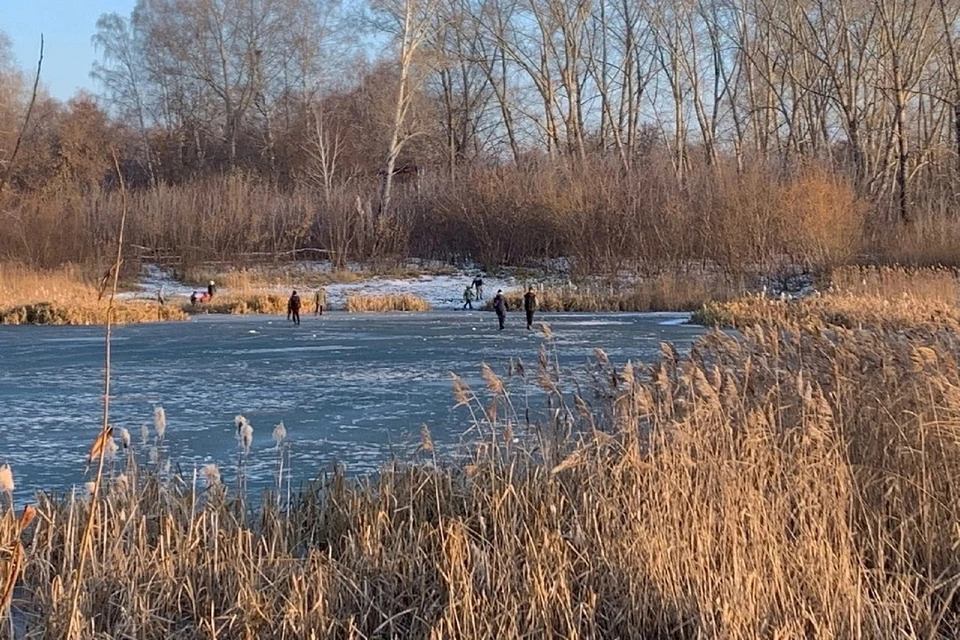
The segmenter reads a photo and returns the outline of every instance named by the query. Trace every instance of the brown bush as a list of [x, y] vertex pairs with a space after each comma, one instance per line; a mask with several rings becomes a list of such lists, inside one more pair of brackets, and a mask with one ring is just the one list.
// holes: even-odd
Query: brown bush
[[844, 263], [857, 254], [863, 243], [863, 224], [866, 211], [865, 203], [858, 198], [852, 186], [840, 176], [829, 174], [818, 167], [805, 170], [794, 180], [783, 186], [778, 203], [780, 213], [788, 222], [787, 231], [793, 235], [795, 240], [784, 247], [786, 251], [799, 257], [802, 262], [821, 268]]

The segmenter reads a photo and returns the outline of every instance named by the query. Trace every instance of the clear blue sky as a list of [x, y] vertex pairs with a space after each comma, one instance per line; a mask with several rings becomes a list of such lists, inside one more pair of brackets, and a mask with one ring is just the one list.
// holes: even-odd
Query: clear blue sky
[[63, 100], [69, 99], [79, 88], [96, 90], [89, 74], [96, 55], [90, 40], [100, 14], [114, 12], [128, 17], [136, 0], [0, 0], [0, 29], [11, 39], [14, 54], [20, 67], [27, 69], [31, 77], [35, 70], [41, 32], [46, 40], [41, 81], [52, 96]]

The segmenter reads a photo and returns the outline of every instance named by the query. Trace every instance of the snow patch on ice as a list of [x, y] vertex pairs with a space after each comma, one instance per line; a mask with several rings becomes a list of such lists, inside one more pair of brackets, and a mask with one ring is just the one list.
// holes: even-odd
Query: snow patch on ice
[[661, 326], [678, 326], [686, 324], [690, 321], [690, 315], [685, 315], [687, 316], [664, 320], [658, 323]]
[[[465, 272], [455, 275], [423, 276], [413, 279], [377, 278], [358, 283], [329, 285], [326, 289], [328, 302], [336, 308], [344, 305], [348, 295], [378, 295], [411, 294], [424, 299], [435, 309], [452, 309], [462, 307], [464, 289], [473, 281], [473, 275]], [[484, 298], [492, 298], [498, 289], [506, 291], [519, 288], [520, 284], [512, 278], [502, 279], [484, 277]], [[484, 300], [474, 302], [475, 309], [482, 305]]]
[[169, 271], [165, 271], [157, 265], [150, 263], [144, 263], [142, 268], [140, 277], [134, 290], [121, 293], [117, 296], [126, 299], [145, 299], [156, 300], [158, 294], [165, 298], [176, 296], [189, 297], [196, 289], [177, 281]]

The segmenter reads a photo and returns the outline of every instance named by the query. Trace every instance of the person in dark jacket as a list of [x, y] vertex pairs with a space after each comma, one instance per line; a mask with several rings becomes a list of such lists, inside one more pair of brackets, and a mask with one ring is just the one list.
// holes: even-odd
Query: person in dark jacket
[[474, 279], [472, 284], [476, 291], [476, 296], [477, 300], [483, 300], [483, 281], [482, 276], [478, 273]]
[[528, 331], [532, 329], [534, 314], [537, 309], [537, 297], [533, 287], [530, 286], [527, 293], [524, 295], [523, 304], [526, 315], [527, 327]]
[[499, 325], [499, 330], [503, 331], [505, 323], [505, 317], [507, 308], [505, 299], [502, 294], [502, 290], [498, 290], [496, 295], [493, 300], [493, 307], [496, 313]]
[[195, 291], [191, 294], [190, 298], [190, 302], [191, 306], [196, 306], [198, 299], [197, 292]]
[[214, 295], [215, 291], [215, 284], [213, 280], [210, 280], [208, 285], [207, 290], [208, 297], [212, 299]]
[[300, 325], [300, 316], [299, 314], [301, 306], [301, 300], [296, 290], [294, 290], [288, 301], [288, 319], [292, 319], [296, 325]]

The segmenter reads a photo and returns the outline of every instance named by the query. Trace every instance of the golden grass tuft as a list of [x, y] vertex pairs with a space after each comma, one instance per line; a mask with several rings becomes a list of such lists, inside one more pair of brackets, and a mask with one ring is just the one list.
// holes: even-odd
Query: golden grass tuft
[[258, 314], [285, 314], [287, 309], [288, 297], [284, 295], [262, 293], [245, 295], [232, 292], [225, 294], [217, 293], [210, 302], [195, 305], [185, 302], [181, 305], [182, 312], [190, 314], [204, 314], [202, 313], [247, 315]]
[[[67, 303], [61, 304], [42, 303], [22, 305], [0, 309], [0, 324], [9, 325], [33, 324], [38, 325], [98, 325], [106, 323], [107, 315], [106, 302], [87, 302], [71, 304]], [[188, 315], [180, 308], [169, 304], [158, 307], [155, 303], [144, 301], [114, 301], [113, 322], [117, 324], [126, 324], [184, 320]]]
[[182, 281], [195, 286], [199, 289], [205, 289], [210, 280], [214, 281], [218, 287], [228, 289], [233, 293], [239, 295], [247, 295], [273, 288], [309, 289], [336, 284], [353, 284], [373, 277], [369, 272], [342, 269], [333, 271], [327, 271], [305, 268], [298, 268], [294, 263], [282, 266], [260, 265], [237, 268], [219, 268], [207, 265], [188, 267], [178, 274]]
[[11, 307], [45, 302], [63, 305], [76, 305], [85, 304], [97, 298], [97, 290], [93, 283], [79, 267], [72, 265], [67, 265], [57, 269], [45, 270], [33, 270], [21, 265], [0, 263], [0, 307]]
[[[98, 290], [78, 267], [68, 265], [55, 270], [37, 271], [18, 265], [0, 264], [0, 324], [9, 325], [35, 324], [50, 325], [93, 325], [106, 323], [107, 303], [106, 296], [98, 300]], [[174, 304], [159, 306], [154, 302], [142, 300], [116, 300], [114, 306], [114, 322], [121, 324], [176, 320], [183, 320], [188, 316]]]
[[912, 330], [919, 328], [932, 330], [939, 329], [960, 330], [960, 309], [943, 302], [915, 299], [907, 297], [891, 300], [869, 296], [846, 294], [830, 295], [793, 301], [785, 301], [756, 297], [749, 297], [721, 303], [708, 303], [693, 314], [692, 321], [707, 326], [739, 328], [756, 326], [801, 328], [810, 331], [833, 327], [856, 329]]
[[429, 303], [421, 297], [411, 294], [366, 295], [358, 294], [348, 294], [346, 299], [345, 310], [349, 312], [423, 312], [428, 311], [432, 308]]

